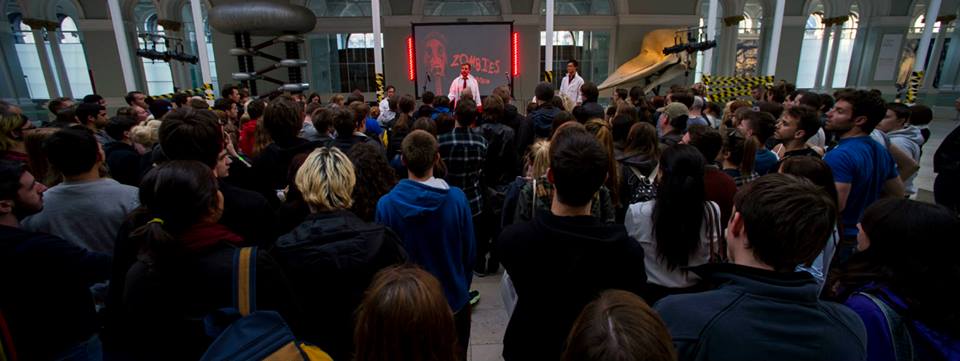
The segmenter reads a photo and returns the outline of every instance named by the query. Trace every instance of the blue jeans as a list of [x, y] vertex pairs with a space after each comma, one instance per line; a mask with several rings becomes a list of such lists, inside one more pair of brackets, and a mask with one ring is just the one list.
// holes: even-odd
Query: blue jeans
[[101, 342], [98, 335], [94, 335], [90, 339], [68, 349], [55, 358], [56, 360], [67, 361], [99, 361], [103, 360], [103, 350]]

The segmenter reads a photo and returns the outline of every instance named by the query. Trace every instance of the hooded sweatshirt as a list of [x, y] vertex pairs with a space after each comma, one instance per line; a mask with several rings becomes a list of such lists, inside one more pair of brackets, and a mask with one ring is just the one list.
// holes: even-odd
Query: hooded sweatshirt
[[467, 304], [469, 287], [472, 280], [472, 273], [476, 246], [470, 206], [464, 193], [458, 188], [448, 186], [442, 179], [432, 178], [426, 182], [419, 182], [407, 179], [402, 180], [387, 194], [380, 199], [377, 205], [375, 222], [392, 228], [400, 237], [411, 262], [422, 267], [436, 277], [440, 281], [449, 305], [455, 313]]
[[[887, 137], [890, 142], [909, 154], [914, 161], [920, 163], [922, 144], [925, 142], [919, 128], [910, 125], [904, 128], [892, 131], [887, 133]], [[913, 182], [919, 173], [918, 171], [905, 182], [905, 187], [907, 195], [914, 195], [917, 191], [917, 187]]]
[[564, 348], [564, 341], [581, 310], [606, 289], [621, 289], [639, 294], [647, 281], [644, 264], [644, 251], [638, 243], [630, 238], [622, 224], [605, 224], [594, 216], [561, 217], [546, 211], [538, 211], [531, 222], [518, 223], [507, 227], [498, 238], [497, 247], [502, 263], [509, 274], [517, 293], [518, 301], [506, 330], [503, 355], [505, 360], [558, 360]]

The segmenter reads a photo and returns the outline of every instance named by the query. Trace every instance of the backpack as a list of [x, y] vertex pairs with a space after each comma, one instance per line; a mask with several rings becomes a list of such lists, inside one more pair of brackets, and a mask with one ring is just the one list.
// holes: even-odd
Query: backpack
[[[226, 360], [235, 361], [273, 360], [280, 361], [332, 361], [331, 357], [317, 347], [297, 340], [279, 313], [272, 311], [256, 311], [256, 273], [257, 247], [247, 247], [237, 249], [234, 256], [234, 307], [223, 309], [207, 317], [204, 321], [207, 333], [215, 338], [200, 361]], [[228, 325], [225, 329], [218, 325]]]
[[635, 175], [637, 180], [635, 184], [631, 184], [632, 187], [630, 196], [629, 204], [633, 204], [648, 201], [656, 198], [657, 190], [654, 180], [659, 170], [659, 163], [652, 171], [650, 175], [645, 175], [637, 168], [633, 166], [625, 166]]
[[882, 313], [885, 321], [887, 323], [889, 335], [892, 341], [892, 346], [894, 355], [896, 361], [903, 361], [914, 360], [916, 356], [912, 339], [908, 327], [908, 321], [901, 317], [898, 312], [891, 307], [884, 301], [878, 297], [866, 292], [858, 292], [856, 293], [865, 297], [877, 306]]

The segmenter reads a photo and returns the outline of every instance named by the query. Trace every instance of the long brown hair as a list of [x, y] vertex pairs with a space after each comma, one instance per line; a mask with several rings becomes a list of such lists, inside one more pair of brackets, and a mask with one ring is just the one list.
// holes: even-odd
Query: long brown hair
[[632, 293], [620, 290], [608, 290], [601, 294], [599, 298], [587, 305], [577, 319], [567, 339], [567, 347], [562, 356], [561, 361], [671, 361], [677, 358], [669, 333], [662, 319], [640, 298]]
[[402, 265], [384, 269], [377, 274], [367, 291], [363, 301], [358, 309], [354, 338], [356, 350], [354, 361], [458, 361], [457, 334], [455, 328], [453, 314], [446, 300], [438, 280], [427, 272], [415, 266]]
[[608, 176], [605, 182], [615, 207], [619, 207], [619, 194], [621, 177], [619, 164], [615, 157], [613, 135], [610, 127], [605, 121], [598, 119], [594, 119], [589, 121], [585, 124], [585, 128], [592, 134], [593, 134], [607, 153], [608, 157]]

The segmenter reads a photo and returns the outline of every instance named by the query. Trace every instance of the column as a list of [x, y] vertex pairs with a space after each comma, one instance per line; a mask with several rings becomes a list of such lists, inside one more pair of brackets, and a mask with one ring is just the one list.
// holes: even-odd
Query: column
[[842, 36], [843, 26], [841, 23], [834, 26], [834, 35], [832, 41], [831, 49], [826, 64], [826, 80], [825, 78], [823, 89], [832, 89], [836, 68], [837, 54], [839, 50], [840, 40]]
[[385, 88], [385, 80], [384, 75], [382, 54], [380, 0], [371, 0], [371, 7], [372, 27], [374, 42], [374, 55], [376, 83], [377, 85], [376, 93], [377, 101], [382, 101], [385, 96], [384, 92]]
[[933, 85], [936, 74], [939, 68], [939, 60], [941, 57], [946, 37], [948, 22], [942, 22], [938, 35], [934, 43], [934, 47], [930, 57], [927, 61], [928, 64], [926, 68], [927, 70], [922, 84], [922, 88], [933, 90]]
[[207, 49], [206, 32], [203, 23], [200, 0], [191, 0], [191, 8], [198, 55], [203, 84], [212, 84], [211, 70], [209, 64], [209, 56], [207, 53]]
[[774, 19], [770, 41], [767, 62], [765, 68], [764, 75], [775, 76], [781, 35], [783, 24], [784, 9], [785, 5], [785, 0], [777, 0], [775, 7]]
[[73, 98], [72, 91], [60, 46], [61, 33], [55, 29], [47, 29], [48, 34], [52, 35], [49, 40], [51, 47], [51, 52], [57, 75], [61, 88], [60, 87], [61, 93], [64, 97]]
[[136, 82], [134, 77], [133, 66], [129, 45], [123, 23], [122, 13], [119, 4], [119, 0], [107, 0], [112, 26], [116, 40], [118, 53], [120, 61], [122, 77], [126, 91], [132, 91], [136, 90]]
[[30, 95], [19, 60], [16, 54], [16, 49], [10, 24], [4, 17], [0, 21], [0, 58], [5, 59], [0, 65], [0, 99], [2, 99], [22, 104], [30, 101]]
[[738, 24], [727, 26], [726, 24], [722, 30], [720, 42], [718, 44], [720, 60], [718, 58], [718, 68], [714, 75], [721, 75], [728, 76], [734, 74], [736, 59], [737, 56], [736, 49], [738, 38]]
[[546, 0], [545, 29], [545, 71], [550, 72], [553, 68], [553, 48], [554, 24], [554, 12], [555, 0]]
[[[716, 33], [718, 5], [719, 0], [709, 0], [708, 11], [706, 25], [707, 40], [716, 40]], [[704, 52], [703, 60], [704, 62], [702, 69], [703, 74], [709, 75], [713, 75], [713, 57], [714, 49], [710, 49]]]
[[45, 31], [42, 27], [38, 26], [32, 28], [32, 33], [38, 53], [45, 82], [48, 90], [50, 100], [59, 96], [58, 86], [55, 75], [45, 43], [43, 31]]
[[[932, 33], [941, 3], [941, 0], [930, 0], [930, 3], [927, 8], [927, 12], [925, 15], [925, 24], [916, 55], [916, 59], [913, 71], [923, 71], [926, 65], [927, 55], [930, 41], [932, 37]], [[941, 31], [945, 31], [945, 27], [943, 26]]]
[[830, 24], [824, 24], [823, 33], [823, 37], [819, 54], [815, 83], [814, 87], [817, 89], [824, 89], [824, 82], [823, 82], [827, 58], [829, 49], [832, 27]]

